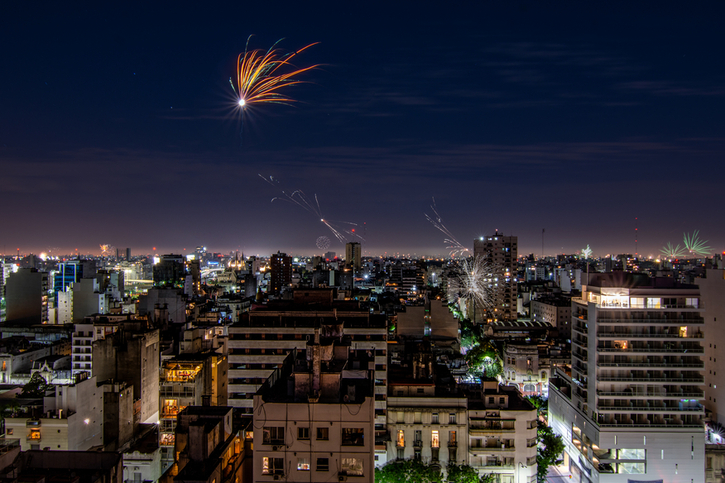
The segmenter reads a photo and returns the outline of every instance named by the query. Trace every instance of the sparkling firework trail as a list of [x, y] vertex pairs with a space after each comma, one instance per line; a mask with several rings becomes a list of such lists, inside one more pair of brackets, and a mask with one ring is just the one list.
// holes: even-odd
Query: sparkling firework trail
[[[316, 216], [332, 233], [341, 243], [345, 243], [348, 236], [364, 241], [363, 237], [356, 233], [357, 224], [352, 222], [328, 220], [324, 218], [316, 193], [313, 201], [301, 190], [296, 190], [289, 194], [282, 190], [280, 196], [276, 196], [271, 199], [271, 202], [278, 201], [284, 201], [295, 205]], [[258, 176], [277, 189], [279, 182], [271, 176], [265, 177], [260, 174]]]
[[432, 198], [432, 204], [430, 207], [434, 216], [431, 216], [426, 213], [424, 213], [427, 220], [437, 229], [445, 235], [444, 242], [447, 246], [446, 248], [450, 250], [449, 256], [453, 258], [456, 256], [461, 256], [466, 252], [470, 252], [470, 250], [461, 244], [444, 224], [441, 217], [437, 211], [437, 209], [434, 198]]
[[685, 248], [691, 253], [698, 256], [707, 255], [711, 254], [711, 247], [706, 245], [707, 240], [703, 241], [699, 238], [699, 230], [696, 230], [691, 234], [684, 233], [684, 240]]
[[252, 105], [262, 103], [290, 104], [296, 101], [282, 91], [287, 87], [304, 82], [295, 79], [295, 77], [319, 66], [315, 65], [297, 69], [290, 62], [296, 55], [318, 43], [310, 44], [294, 52], [283, 54], [281, 50], [275, 48], [282, 38], [265, 52], [259, 49], [248, 51], [250, 35], [245, 46], [245, 51], [238, 56], [236, 78], [230, 78], [230, 83], [238, 99], [239, 106], [243, 108]]
[[660, 251], [666, 258], [679, 258], [685, 255], [686, 251], [682, 249], [680, 245], [672, 246], [672, 244], [668, 242]]

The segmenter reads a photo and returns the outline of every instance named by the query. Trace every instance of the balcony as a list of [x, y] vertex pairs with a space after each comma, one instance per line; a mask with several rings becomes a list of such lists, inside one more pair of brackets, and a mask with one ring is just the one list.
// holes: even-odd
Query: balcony
[[662, 368], [670, 369], [671, 368], [704, 368], [704, 362], [690, 363], [679, 363], [681, 362], [674, 363], [660, 362], [643, 361], [639, 362], [599, 362], [596, 364], [600, 367], [634, 367], [651, 369]]
[[500, 445], [496, 446], [481, 446], [475, 447], [473, 446], [469, 448], [470, 454], [478, 455], [487, 453], [510, 452], [515, 452], [515, 448], [504, 445]]
[[700, 413], [704, 413], [704, 407], [699, 405], [695, 406], [673, 406], [661, 405], [655, 406], [648, 403], [645, 405], [598, 405], [597, 410], [598, 412], [603, 414], [608, 413], [626, 413], [639, 412], [656, 413], [680, 413], [685, 412]]
[[703, 339], [703, 332], [698, 332], [691, 335], [681, 335], [678, 333], [626, 333], [601, 330], [596, 335], [601, 339], [640, 339], [671, 339], [675, 340], [688, 339]]
[[640, 392], [627, 391], [613, 392], [597, 391], [597, 395], [601, 397], [611, 397], [634, 398], [647, 398], [670, 399], [693, 398], [704, 399], [704, 391], [672, 392], [658, 392], [654, 391]]
[[631, 382], [654, 383], [685, 384], [704, 384], [704, 377], [679, 377], [681, 378], [673, 377], [636, 377], [632, 376], [628, 377], [614, 376], [598, 376], [598, 380], [601, 382]]
[[597, 352], [630, 354], [645, 353], [677, 353], [681, 354], [688, 353], [693, 353], [697, 354], [704, 353], [704, 348], [700, 347], [686, 348], [649, 348], [651, 347], [643, 348], [630, 347], [626, 349], [610, 348], [597, 348]]
[[422, 448], [423, 444], [422, 440], [415, 440], [413, 444], [414, 447], [417, 448]]
[[617, 318], [609, 319], [600, 317], [597, 320], [598, 325], [629, 325], [633, 324], [654, 325], [662, 325], [666, 324], [682, 326], [688, 325], [704, 325], [704, 319], [700, 317], [698, 318], [634, 318], [630, 319], [624, 318]]

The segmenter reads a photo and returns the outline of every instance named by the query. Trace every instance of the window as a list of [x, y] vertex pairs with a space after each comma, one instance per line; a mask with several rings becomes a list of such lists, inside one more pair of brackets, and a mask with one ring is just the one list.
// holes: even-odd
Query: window
[[329, 428], [319, 427], [317, 429], [317, 440], [325, 440], [325, 441], [329, 440]]
[[9, 435], [13, 435], [13, 430], [14, 432], [13, 428], [9, 428], [6, 430], [6, 434]]
[[490, 401], [488, 401], [490, 405], [494, 404], [494, 397], [489, 397], [488, 400]]
[[310, 464], [308, 459], [306, 458], [298, 458], [297, 463], [297, 470], [300, 471], [309, 471], [310, 469]]
[[283, 475], [284, 462], [284, 458], [278, 458], [262, 457], [262, 474], [267, 475]]
[[421, 412], [417, 411], [415, 412], [414, 413], [414, 423], [418, 424], [421, 423]]
[[309, 427], [298, 427], [298, 440], [310, 440]]
[[449, 424], [456, 424], [456, 413], [449, 413]]
[[364, 428], [342, 428], [342, 445], [364, 446]]
[[449, 431], [449, 446], [455, 446], [456, 444], [456, 431]]
[[405, 445], [405, 440], [404, 431], [402, 430], [398, 430], [397, 434], [396, 443], [398, 447], [404, 447]]
[[341, 458], [341, 465], [340, 474], [344, 475], [355, 476], [363, 476], [363, 460], [360, 458]]
[[316, 470], [322, 472], [330, 471], [329, 470], [329, 459], [327, 458], [317, 458]]
[[284, 444], [284, 427], [263, 427], [263, 444]]
[[433, 430], [431, 433], [431, 447], [434, 448], [438, 448], [440, 447], [440, 443], [439, 432], [438, 430]]
[[499, 404], [505, 404], [505, 397], [500, 397], [499, 400]]
[[424, 392], [424, 388], [417, 388], [416, 391], [417, 394], [423, 394]]
[[431, 423], [434, 424], [438, 424], [439, 422], [439, 417], [438, 413], [432, 413], [431, 419]]

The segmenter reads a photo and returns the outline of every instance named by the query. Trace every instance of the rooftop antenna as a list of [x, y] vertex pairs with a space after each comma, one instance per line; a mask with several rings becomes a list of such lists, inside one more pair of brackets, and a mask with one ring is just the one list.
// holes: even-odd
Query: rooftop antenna
[[638, 225], [638, 219], [639, 218], [635, 217], [635, 258], [637, 257], [638, 253]]
[[545, 230], [546, 229], [542, 228], [542, 248], [541, 257], [543, 260], [544, 256], [544, 236]]

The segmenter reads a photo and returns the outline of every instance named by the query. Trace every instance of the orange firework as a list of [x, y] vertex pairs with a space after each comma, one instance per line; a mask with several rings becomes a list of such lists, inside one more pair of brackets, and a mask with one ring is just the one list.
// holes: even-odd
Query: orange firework
[[238, 56], [236, 83], [230, 78], [230, 83], [235, 93], [238, 97], [238, 103], [240, 107], [258, 103], [268, 103], [289, 104], [295, 101], [281, 91], [288, 86], [303, 83], [295, 77], [319, 66], [315, 65], [303, 68], [295, 68], [290, 62], [296, 55], [317, 43], [310, 44], [294, 52], [283, 54], [275, 47], [279, 41], [267, 51], [257, 50], [248, 51], [246, 47], [244, 52]]

